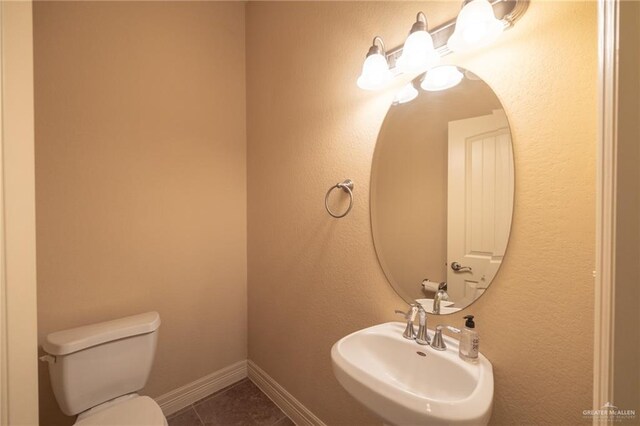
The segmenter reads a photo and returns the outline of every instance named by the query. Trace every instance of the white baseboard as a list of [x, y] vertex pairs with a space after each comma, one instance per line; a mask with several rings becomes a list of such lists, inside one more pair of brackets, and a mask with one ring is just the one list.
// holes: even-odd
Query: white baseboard
[[166, 417], [211, 394], [247, 377], [247, 360], [242, 360], [178, 388], [156, 398], [155, 399]]
[[252, 361], [250, 359], [247, 363], [248, 369], [248, 377], [298, 426], [327, 426], [323, 422], [265, 372]]

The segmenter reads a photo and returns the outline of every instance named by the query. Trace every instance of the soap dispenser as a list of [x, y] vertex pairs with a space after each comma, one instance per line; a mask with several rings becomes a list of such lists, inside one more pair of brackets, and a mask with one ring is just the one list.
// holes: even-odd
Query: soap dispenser
[[475, 324], [473, 320], [474, 316], [472, 315], [468, 315], [464, 317], [465, 321], [465, 325], [461, 332], [461, 336], [459, 346], [459, 356], [464, 360], [471, 363], [478, 363], [479, 345], [479, 336], [475, 328]]

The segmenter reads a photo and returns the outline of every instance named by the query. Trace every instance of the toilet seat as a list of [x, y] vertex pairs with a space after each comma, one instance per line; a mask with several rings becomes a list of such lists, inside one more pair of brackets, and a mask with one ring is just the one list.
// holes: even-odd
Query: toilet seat
[[113, 405], [105, 409], [96, 411], [95, 414], [90, 414], [86, 416], [80, 416], [74, 426], [166, 426], [167, 422], [160, 408], [154, 400], [146, 396], [135, 396], [124, 401]]

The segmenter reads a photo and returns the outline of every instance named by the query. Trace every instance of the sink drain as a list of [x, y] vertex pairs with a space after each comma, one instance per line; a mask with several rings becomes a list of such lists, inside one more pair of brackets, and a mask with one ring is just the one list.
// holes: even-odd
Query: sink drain
[[424, 352], [418, 351], [416, 352], [419, 356], [426, 357], [426, 354]]

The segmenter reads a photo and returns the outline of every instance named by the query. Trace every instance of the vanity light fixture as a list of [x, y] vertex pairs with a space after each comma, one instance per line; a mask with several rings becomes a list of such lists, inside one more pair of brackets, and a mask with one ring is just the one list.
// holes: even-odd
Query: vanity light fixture
[[361, 74], [357, 81], [357, 85], [362, 89], [367, 90], [376, 90], [382, 88], [391, 81], [393, 76], [389, 69], [389, 66], [385, 54], [384, 43], [381, 37], [377, 36], [374, 38], [363, 65]]
[[[419, 12], [404, 45], [386, 52], [381, 37], [375, 37], [362, 69], [362, 73], [358, 79], [358, 87], [368, 90], [376, 90], [385, 87], [394, 77], [405, 73], [422, 72], [437, 64], [440, 58], [454, 51], [462, 51], [486, 45], [497, 38], [503, 30], [511, 28], [525, 13], [531, 0], [464, 0], [462, 9], [458, 16], [428, 32], [425, 13]], [[403, 90], [411, 91], [406, 86]]]
[[403, 104], [411, 101], [418, 96], [418, 91], [414, 86], [413, 82], [410, 82], [402, 88], [396, 95], [394, 100], [394, 104]]
[[426, 91], [439, 91], [448, 89], [459, 84], [463, 77], [463, 75], [456, 66], [450, 65], [443, 65], [430, 69], [426, 74], [421, 84], [421, 88]]
[[456, 52], [467, 51], [476, 48], [484, 46], [496, 40], [502, 32], [504, 28], [504, 23], [496, 18], [492, 6], [488, 0], [464, 0], [462, 9], [457, 18], [454, 32], [448, 40], [447, 45], [450, 50]]
[[403, 73], [423, 72], [440, 62], [440, 57], [434, 47], [433, 39], [427, 30], [427, 20], [424, 12], [419, 12], [416, 17], [416, 21], [413, 25], [403, 47], [402, 53], [396, 64]]

